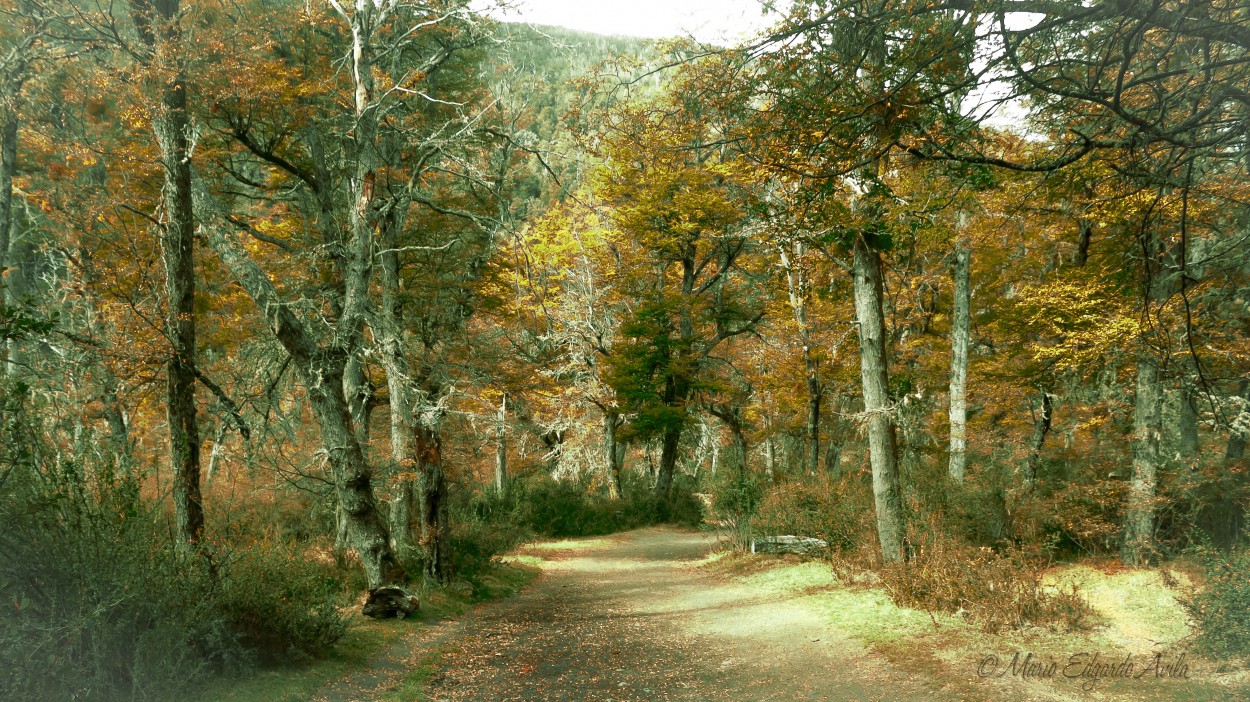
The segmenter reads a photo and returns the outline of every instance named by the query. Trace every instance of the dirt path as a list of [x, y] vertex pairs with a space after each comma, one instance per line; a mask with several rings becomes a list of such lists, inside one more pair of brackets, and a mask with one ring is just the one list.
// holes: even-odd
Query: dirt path
[[893, 667], [801, 607], [710, 576], [691, 565], [713, 546], [707, 535], [656, 527], [598, 540], [572, 550], [538, 546], [530, 552], [543, 558], [543, 574], [512, 600], [479, 608], [443, 630], [430, 635], [409, 660], [412, 665], [436, 645], [445, 647], [424, 693], [432, 700], [942, 700], [961, 698], [928, 686], [917, 676]]

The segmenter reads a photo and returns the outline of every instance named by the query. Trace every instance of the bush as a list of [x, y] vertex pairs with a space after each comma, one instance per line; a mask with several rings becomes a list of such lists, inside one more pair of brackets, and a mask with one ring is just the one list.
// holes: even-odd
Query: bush
[[213, 671], [240, 670], [256, 663], [313, 655], [343, 634], [330, 571], [283, 551], [280, 545], [264, 544], [241, 550], [214, 568], [210, 559], [174, 546], [163, 510], [140, 500], [136, 483], [106, 475], [84, 478], [72, 467], [40, 474], [28, 467], [14, 468], [0, 497], [0, 660], [7, 662], [0, 674], [0, 699], [173, 699]]
[[703, 518], [703, 504], [694, 496], [693, 487], [687, 479], [676, 479], [667, 500], [657, 500], [652, 490], [642, 482], [628, 482], [624, 487], [624, 494], [617, 500], [604, 493], [592, 490], [589, 485], [581, 481], [565, 481], [544, 479], [530, 484], [514, 484], [512, 488], [521, 520], [532, 534], [550, 537], [574, 537], [603, 535], [660, 523], [671, 523], [692, 526], [699, 524]]
[[792, 535], [818, 538], [828, 542], [830, 552], [844, 552], [852, 550], [862, 543], [875, 543], [871, 488], [865, 481], [852, 478], [837, 480], [824, 476], [808, 480], [797, 480], [780, 485], [763, 496], [752, 524], [755, 533], [771, 535]]
[[1206, 588], [1182, 602], [1197, 625], [1197, 645], [1216, 655], [1239, 655], [1250, 654], [1250, 551], [1222, 553], [1210, 548], [1204, 548], [1198, 551], [1206, 569]]
[[1041, 583], [1042, 571], [1028, 562], [1021, 551], [1016, 550], [1000, 553], [986, 547], [973, 547], [937, 533], [921, 538], [908, 563], [885, 565], [880, 572], [883, 584], [896, 604], [926, 611], [964, 612], [987, 632], [1018, 628], [1031, 624], [1070, 629], [1081, 628], [1090, 609], [1075, 590], [1055, 593], [1047, 590]]
[[338, 609], [342, 599], [342, 584], [334, 566], [306, 558], [286, 544], [258, 543], [234, 554], [218, 572], [217, 588], [213, 595], [215, 608], [224, 619], [227, 630], [237, 637], [238, 643], [262, 663], [292, 662], [314, 658], [340, 639], [346, 631], [346, 623]]
[[453, 502], [451, 520], [451, 553], [453, 572], [473, 584], [477, 584], [477, 576], [486, 570], [495, 557], [512, 549], [530, 537], [530, 528], [525, 522], [518, 490], [511, 490], [501, 496], [491, 491], [475, 494], [457, 490], [452, 494], [458, 497], [467, 495], [469, 499], [458, 499]]

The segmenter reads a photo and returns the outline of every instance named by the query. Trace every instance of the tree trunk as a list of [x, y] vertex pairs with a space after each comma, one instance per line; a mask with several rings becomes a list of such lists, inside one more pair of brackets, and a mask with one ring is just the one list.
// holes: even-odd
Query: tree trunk
[[772, 484], [775, 480], [776, 448], [774, 437], [770, 435], [765, 441], [765, 477], [768, 483]]
[[[1159, 468], [1162, 462], [1161, 439], [1162, 429], [1163, 374], [1159, 363], [1160, 353], [1154, 348], [1149, 334], [1143, 330], [1138, 340], [1136, 390], [1134, 410], [1133, 457], [1121, 560], [1127, 566], [1145, 566], [1153, 554], [1154, 516]], [[1145, 257], [1143, 262], [1144, 318], [1154, 314], [1153, 307], [1164, 304], [1172, 291], [1174, 274], [1169, 271], [1168, 259], [1183, 251], [1169, 250], [1155, 226], [1149, 226], [1143, 234]]]
[[1225, 455], [1226, 462], [1239, 461], [1244, 457], [1247, 434], [1250, 434], [1250, 380], [1242, 379], [1239, 383], [1238, 396], [1241, 400], [1238, 408], [1238, 412], [1231, 422], [1229, 437]]
[[415, 433], [418, 470], [418, 501], [420, 510], [421, 530], [420, 542], [425, 558], [425, 577], [436, 582], [447, 582], [451, 576], [449, 523], [447, 485], [443, 464], [441, 442], [437, 428], [418, 422]]
[[161, 255], [165, 274], [166, 335], [171, 344], [170, 355], [166, 363], [169, 458], [172, 475], [177, 539], [184, 544], [197, 544], [202, 536], [204, 517], [200, 481], [200, 441], [197, 421], [195, 363], [196, 353], [194, 240], [195, 223], [192, 196], [192, 176], [190, 146], [191, 123], [189, 119], [184, 69], [181, 58], [178, 0], [163, 0], [146, 7], [142, 1], [134, 6], [143, 35], [156, 57], [167, 57], [174, 62], [172, 75], [163, 89], [160, 105], [153, 123], [163, 169]]
[[381, 343], [381, 358], [386, 374], [389, 398], [391, 459], [396, 471], [390, 504], [390, 530], [393, 547], [398, 550], [412, 546], [413, 524], [412, 516], [415, 499], [414, 486], [418, 465], [412, 453], [415, 430], [415, 380], [411, 373], [402, 332], [402, 311], [400, 305], [400, 263], [398, 253], [398, 238], [404, 219], [400, 214], [388, 220], [384, 230], [383, 250], [381, 254], [381, 308], [374, 322], [373, 334]]
[[1154, 527], [1154, 505], [1160, 458], [1161, 408], [1160, 371], [1152, 350], [1144, 347], [1139, 353], [1138, 361], [1134, 415], [1133, 456], [1124, 541], [1121, 554], [1122, 563], [1129, 566], [1144, 566], [1152, 555]]
[[717, 405], [709, 408], [712, 414], [721, 420], [729, 430], [732, 438], [732, 446], [731, 461], [735, 470], [740, 474], [744, 473], [747, 469], [747, 457], [749, 449], [745, 431], [745, 425], [741, 405]]
[[496, 427], [496, 453], [494, 486], [497, 494], [502, 495], [506, 493], [508, 479], [507, 470], [507, 445], [506, 441], [507, 401], [507, 395], [502, 393], [498, 413]]
[[[16, 227], [16, 217], [13, 205], [13, 180], [16, 169], [18, 130], [18, 118], [15, 105], [11, 105], [6, 108], [3, 124], [0, 124], [0, 287], [0, 316], [4, 316], [6, 310], [13, 305], [12, 291], [6, 284], [5, 273], [8, 266], [12, 234]], [[15, 369], [10, 362], [13, 351], [10, 347], [16, 342], [8, 339], [0, 343], [0, 373], [11, 376]], [[15, 101], [15, 94], [11, 99]]]
[[616, 410], [607, 410], [604, 417], [605, 433], [605, 448], [611, 489], [613, 498], [618, 499], [623, 496], [622, 472], [625, 455], [625, 444], [619, 440], [618, 430], [623, 422]]
[[343, 376], [347, 355], [340, 349], [327, 350], [318, 346], [304, 324], [282, 300], [271, 282], [233, 236], [232, 231], [220, 226], [208, 227], [209, 241], [234, 278], [254, 301], [275, 336], [287, 352], [307, 391], [334, 477], [336, 493], [342, 507], [347, 541], [357, 552], [364, 568], [369, 589], [403, 582], [404, 574], [392, 548], [386, 524], [379, 513], [372, 486], [372, 475], [352, 426], [344, 391]]
[[1045, 440], [1052, 427], [1053, 409], [1053, 403], [1052, 396], [1044, 390], [1040, 394], [1040, 407], [1034, 423], [1034, 429], [1029, 446], [1029, 451], [1026, 461], [1025, 472], [1021, 479], [1025, 486], [1031, 486], [1035, 483], [1042, 449]]
[[211, 483], [215, 475], [222, 451], [226, 430], [226, 426], [224, 422], [219, 422], [214, 433], [213, 440], [213, 444], [208, 465], [204, 477], [204, 482], [206, 485]]
[[119, 463], [119, 467], [123, 475], [130, 476], [133, 465], [133, 445], [131, 440], [124, 410], [118, 395], [118, 382], [115, 376], [107, 369], [103, 369], [103, 387], [102, 400], [104, 408], [104, 417], [108, 426], [113, 446], [113, 450]]
[[815, 372], [814, 362], [810, 358], [811, 354], [805, 345], [805, 356], [810, 357], [807, 361], [807, 375], [806, 382], [808, 395], [806, 429], [806, 466], [809, 475], [815, 475], [819, 469], [820, 437], [820, 415], [822, 394], [819, 382]]
[[842, 454], [842, 445], [838, 442], [830, 440], [827, 445], [825, 460], [825, 472], [835, 481], [841, 479], [842, 475], [841, 467], [840, 463]]
[[805, 437], [806, 444], [805, 467], [808, 475], [814, 475], [819, 469], [820, 431], [820, 409], [823, 392], [819, 379], [819, 365], [813, 349], [807, 313], [807, 301], [809, 288], [804, 259], [804, 246], [802, 242], [794, 242], [793, 260], [784, 245], [779, 247], [781, 263], [786, 272], [788, 297], [803, 346], [806, 388], [808, 397]]
[[664, 430], [662, 439], [660, 460], [655, 491], [658, 498], [665, 499], [670, 495], [678, 454], [679, 444], [683, 426], [679, 423], [670, 423]]
[[1198, 458], [1200, 447], [1200, 440], [1198, 430], [1198, 418], [1196, 406], [1197, 399], [1192, 385], [1186, 380], [1182, 380], [1178, 399], [1179, 403], [1178, 414], [1178, 444], [1177, 448], [1180, 461], [1189, 464], [1194, 463]]
[[[951, 364], [949, 409], [950, 439], [948, 472], [951, 479], [958, 483], [964, 482], [967, 461], [966, 448], [967, 416], [966, 390], [970, 328], [970, 304], [971, 298], [970, 267], [971, 251], [966, 240], [961, 238], [957, 241], [953, 268], [954, 292], [951, 338], [952, 358]], [[961, 226], [965, 215], [960, 213]]]
[[888, 373], [885, 347], [883, 289], [881, 258], [871, 234], [864, 233], [856, 237], [854, 245], [854, 294], [859, 330], [862, 384], [873, 479], [873, 486], [878, 533], [883, 559], [887, 563], [903, 561], [903, 524], [896, 436], [888, 390]]

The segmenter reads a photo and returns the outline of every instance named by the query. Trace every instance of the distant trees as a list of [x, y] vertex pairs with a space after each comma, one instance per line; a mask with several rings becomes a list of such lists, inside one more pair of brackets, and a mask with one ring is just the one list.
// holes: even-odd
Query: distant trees
[[[264, 461], [336, 512], [341, 547], [360, 556], [371, 589], [403, 580], [406, 554], [434, 581], [452, 572], [452, 514], [489, 483], [503, 505], [535, 474], [583, 475], [587, 488], [620, 497], [643, 485], [660, 505], [679, 487], [726, 466], [784, 481], [825, 471], [842, 486], [871, 476], [877, 546], [888, 563], [904, 563], [914, 549], [923, 495], [935, 490], [953, 505], [975, 494], [995, 516], [993, 543], [1019, 538], [1046, 511], [1049, 538], [1118, 551], [1126, 564], [1143, 564], [1189, 520], [1236, 534], [1245, 509], [1246, 293], [1250, 106], [1243, 10], [1222, 0], [1147, 5], [1029, 0], [800, 0], [757, 40], [732, 49], [595, 39], [492, 24], [465, 2], [187, 3], [141, 0], [113, 13], [71, 3], [22, 1], [5, 4], [0, 25], [0, 267], [6, 268], [4, 370], [56, 408], [56, 460], [70, 464], [98, 430], [118, 455], [99, 450], [88, 471], [112, 461], [170, 493], [180, 541], [194, 545], [212, 526], [200, 495], [200, 446], [212, 436], [212, 468]], [[1011, 99], [1027, 137], [986, 120], [984, 103]], [[558, 85], [613, 48], [630, 50], [572, 86]], [[231, 457], [229, 430], [263, 435]], [[1226, 459], [1214, 463], [1199, 453], [1218, 434]], [[37, 300], [51, 328], [24, 316]], [[1099, 498], [1072, 508], [1082, 488]]]

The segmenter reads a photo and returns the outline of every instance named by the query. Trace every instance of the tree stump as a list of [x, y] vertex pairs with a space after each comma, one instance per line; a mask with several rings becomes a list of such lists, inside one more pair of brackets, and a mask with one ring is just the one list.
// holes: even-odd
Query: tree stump
[[402, 619], [411, 614], [415, 613], [419, 608], [419, 601], [418, 597], [397, 586], [383, 586], [369, 592], [368, 598], [361, 612], [366, 616], [377, 618], [389, 618], [393, 617]]

